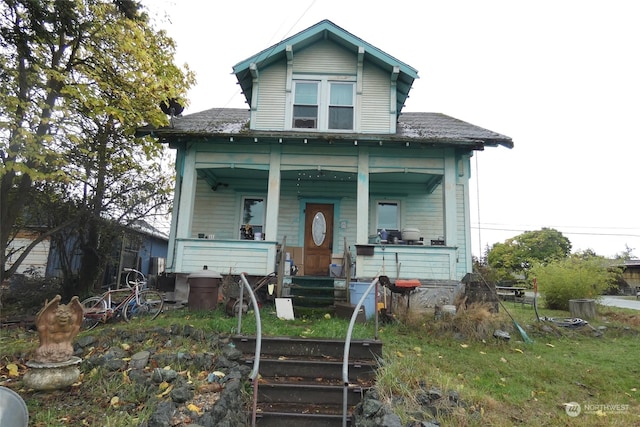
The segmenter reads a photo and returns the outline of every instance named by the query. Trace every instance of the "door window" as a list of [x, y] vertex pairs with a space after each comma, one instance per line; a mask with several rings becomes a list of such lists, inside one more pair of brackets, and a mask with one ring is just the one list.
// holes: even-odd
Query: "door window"
[[316, 246], [321, 246], [325, 239], [326, 233], [326, 220], [324, 214], [321, 212], [316, 213], [312, 222], [312, 237]]

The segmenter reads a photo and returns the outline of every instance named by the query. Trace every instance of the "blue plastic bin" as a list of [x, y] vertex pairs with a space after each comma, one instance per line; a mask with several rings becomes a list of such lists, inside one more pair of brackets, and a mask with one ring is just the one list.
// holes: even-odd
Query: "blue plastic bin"
[[[370, 286], [370, 282], [350, 282], [349, 291], [350, 289], [350, 301], [353, 306], [357, 305], [360, 300], [369, 286]], [[365, 315], [367, 320], [374, 318], [375, 312], [375, 286], [371, 291], [366, 297], [364, 301], [362, 306], [365, 310]]]

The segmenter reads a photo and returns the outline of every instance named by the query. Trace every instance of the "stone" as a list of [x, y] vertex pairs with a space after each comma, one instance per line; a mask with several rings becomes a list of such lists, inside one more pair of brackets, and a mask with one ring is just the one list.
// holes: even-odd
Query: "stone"
[[95, 340], [94, 336], [89, 335], [85, 336], [84, 336], [77, 339], [76, 344], [80, 347], [84, 349], [94, 344]]
[[168, 402], [161, 402], [157, 405], [155, 410], [152, 414], [147, 424], [148, 427], [165, 427], [171, 425], [171, 421], [172, 417], [176, 410], [176, 404], [170, 401]]
[[175, 387], [170, 393], [171, 400], [177, 403], [182, 403], [186, 402], [194, 397], [194, 392], [189, 387], [184, 386], [180, 387]]
[[441, 390], [437, 388], [433, 387], [427, 391], [428, 396], [431, 401], [440, 400], [443, 396], [443, 394]]
[[382, 419], [382, 424], [380, 425], [387, 427], [402, 427], [402, 424], [400, 418], [395, 414], [386, 414]]
[[123, 359], [107, 359], [103, 365], [107, 370], [112, 371], [116, 371], [123, 370], [125, 369], [127, 364], [126, 363]]
[[241, 359], [242, 357], [242, 352], [236, 348], [234, 347], [229, 346], [225, 346], [222, 351], [223, 356], [227, 358], [228, 360], [233, 361], [237, 361]]
[[132, 356], [129, 363], [129, 368], [134, 369], [143, 369], [147, 365], [150, 355], [150, 351], [140, 351]]
[[382, 407], [382, 403], [378, 400], [374, 399], [365, 399], [362, 406], [362, 413], [365, 418], [371, 418], [375, 416]]
[[215, 366], [216, 369], [232, 368], [238, 366], [238, 362], [234, 361], [230, 361], [228, 358], [223, 355], [220, 355], [216, 361]]

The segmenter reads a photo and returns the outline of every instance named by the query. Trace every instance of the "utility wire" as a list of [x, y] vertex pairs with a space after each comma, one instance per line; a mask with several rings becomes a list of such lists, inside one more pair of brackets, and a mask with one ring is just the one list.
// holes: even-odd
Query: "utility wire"
[[[619, 233], [600, 233], [590, 232], [568, 231], [564, 231], [560, 230], [563, 234], [576, 235], [604, 236], [634, 237], [640, 237], [640, 235], [635, 234]], [[502, 231], [523, 232], [532, 231], [531, 229], [519, 228], [507, 228], [489, 227], [483, 226], [481, 227], [472, 225], [471, 228], [476, 229], [482, 228], [484, 230]], [[562, 228], [560, 227], [551, 227], [554, 228]]]

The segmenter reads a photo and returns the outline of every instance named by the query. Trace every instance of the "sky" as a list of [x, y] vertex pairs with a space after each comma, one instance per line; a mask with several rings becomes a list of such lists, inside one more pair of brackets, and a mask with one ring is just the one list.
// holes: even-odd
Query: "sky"
[[635, 0], [533, 0], [397, 0], [391, 3], [371, 0], [246, 0], [239, 2], [200, 0], [142, 0], [156, 24], [177, 42], [176, 63], [185, 64], [196, 73], [197, 83], [190, 92], [185, 115], [216, 107], [248, 108], [232, 73], [233, 65], [327, 18], [337, 25], [418, 70], [419, 79], [415, 81], [403, 112], [439, 112], [513, 138], [515, 148], [493, 147], [474, 153], [470, 186], [472, 253], [482, 256], [486, 247], [528, 231], [549, 227], [559, 231], [572, 242], [572, 251], [591, 249], [599, 255], [613, 256], [631, 248], [634, 256], [640, 256], [640, 224], [637, 213], [639, 203], [635, 194], [640, 158], [640, 25], [636, 24], [640, 9]]

